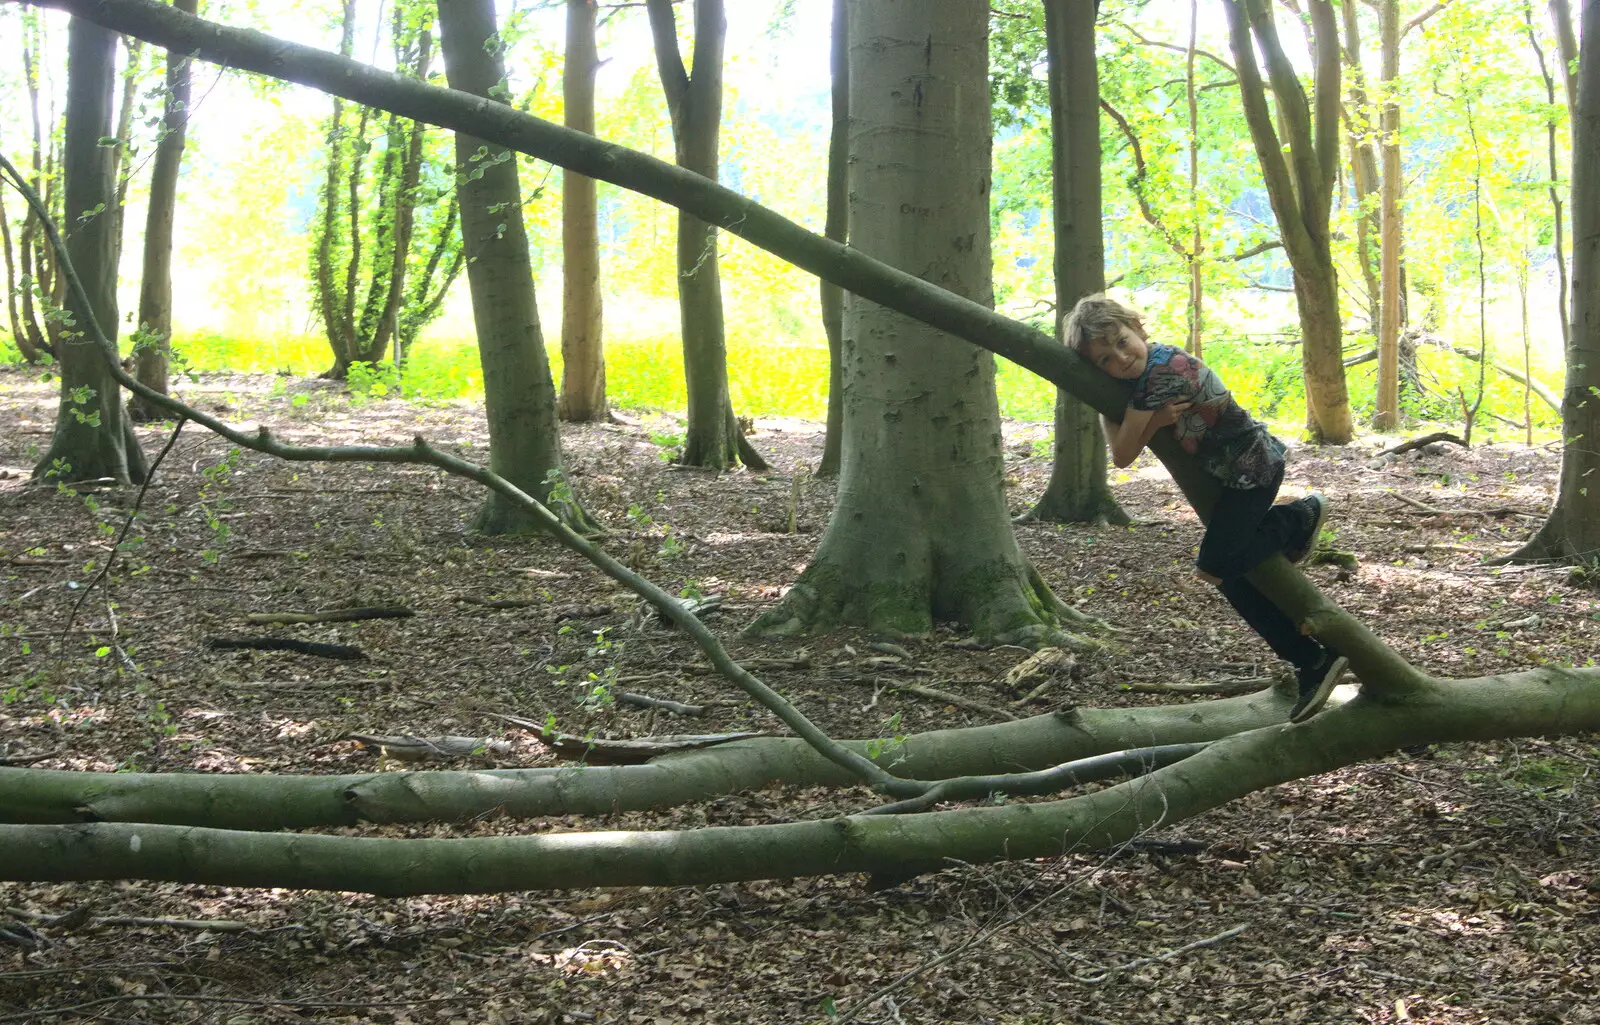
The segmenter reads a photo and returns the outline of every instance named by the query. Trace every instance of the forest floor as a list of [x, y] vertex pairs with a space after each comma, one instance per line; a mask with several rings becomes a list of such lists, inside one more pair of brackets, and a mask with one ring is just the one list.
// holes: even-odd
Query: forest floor
[[[1600, 1022], [1600, 857], [1594, 736], [1418, 749], [1273, 789], [1149, 835], [1124, 850], [984, 867], [958, 866], [874, 893], [860, 875], [689, 887], [389, 899], [353, 894], [146, 883], [0, 884], [1, 1022], [821, 1022], [833, 1014], [876, 1023]], [[27, 470], [48, 446], [57, 388], [22, 369], [0, 369], [0, 757], [55, 769], [278, 773], [400, 771], [350, 734], [472, 735], [506, 741], [498, 765], [556, 765], [532, 734], [494, 717], [505, 712], [611, 737], [777, 728], [775, 720], [713, 674], [687, 639], [644, 620], [632, 596], [547, 538], [486, 539], [466, 529], [481, 497], [475, 486], [424, 467], [291, 464], [229, 449], [197, 426], [185, 428], [145, 496], [141, 521], [109, 584], [84, 593], [135, 496], [26, 487]], [[903, 643], [910, 659], [879, 658], [859, 633], [756, 642], [737, 634], [795, 578], [826, 525], [833, 486], [809, 476], [822, 442], [817, 424], [758, 420], [752, 438], [774, 469], [718, 475], [674, 469], [663, 459], [672, 419], [631, 413], [623, 424], [569, 428], [564, 438], [575, 490], [612, 532], [604, 543], [664, 587], [724, 596], [710, 623], [735, 655], [837, 736], [951, 727], [1080, 706], [1195, 700], [1135, 687], [1256, 679], [1276, 671], [1269, 652], [1189, 570], [1200, 527], [1162, 470], [1144, 458], [1113, 485], [1134, 527], [1021, 526], [1019, 543], [1063, 598], [1138, 634], [1125, 651], [1087, 657], [1031, 704], [1003, 680], [1028, 651], [958, 647], [953, 631]], [[1556, 486], [1557, 452], [1505, 443], [1374, 460], [1377, 438], [1341, 449], [1294, 449], [1284, 495], [1317, 489], [1332, 497], [1334, 544], [1359, 564], [1313, 566], [1315, 581], [1405, 657], [1442, 677], [1488, 674], [1551, 662], [1593, 665], [1600, 593], [1556, 568], [1488, 568], [1539, 525]], [[404, 443], [417, 433], [475, 459], [487, 454], [480, 409], [352, 401], [325, 383], [243, 376], [203, 378], [186, 397], [234, 423], [269, 422], [287, 441]], [[878, 804], [870, 792], [772, 789], [659, 813], [363, 830], [395, 836], [698, 826], [830, 816]], [[1007, 424], [1008, 495], [1020, 513], [1049, 475], [1048, 424]], [[286, 651], [210, 651], [206, 639], [256, 633], [359, 645], [367, 661], [332, 661]], [[584, 708], [585, 680], [612, 670], [626, 689], [709, 707], [695, 720], [618, 705]], [[393, 604], [415, 610], [414, 618], [292, 627], [250, 627], [246, 614]], [[895, 689], [907, 683], [956, 692], [963, 705]], [[158, 424], [138, 431], [153, 456], [171, 433]], [[242, 931], [192, 926], [222, 919]]]

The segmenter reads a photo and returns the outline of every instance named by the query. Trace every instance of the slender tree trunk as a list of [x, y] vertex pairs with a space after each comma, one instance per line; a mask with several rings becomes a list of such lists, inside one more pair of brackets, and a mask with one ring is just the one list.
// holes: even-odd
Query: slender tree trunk
[[[549, 474], [562, 468], [556, 401], [538, 313], [515, 155], [505, 147], [458, 131], [456, 139], [463, 244], [483, 374], [490, 441], [490, 468], [579, 528], [591, 527], [566, 482], [551, 481]], [[438, 9], [442, 51], [450, 88], [503, 102], [490, 92], [506, 79], [492, 0], [441, 0]], [[529, 531], [537, 526], [531, 515], [492, 492], [476, 519], [474, 528], [489, 534]]]
[[[1340, 69], [1335, 16], [1328, 0], [1309, 0], [1312, 29], [1315, 108], [1308, 101], [1295, 68], [1279, 42], [1271, 6], [1264, 0], [1224, 0], [1245, 114], [1270, 199], [1294, 273], [1303, 342], [1302, 355], [1308, 406], [1308, 427], [1318, 444], [1344, 444], [1354, 437], [1341, 352], [1342, 332], [1335, 267], [1331, 252], [1330, 212], [1339, 148], [1338, 116]], [[1267, 68], [1287, 148], [1282, 144], [1265, 93], [1255, 53], [1257, 48]]]
[[[741, 461], [757, 470], [767, 466], [744, 438], [734, 414], [729, 393], [716, 227], [680, 210], [678, 221], [677, 258], [681, 329], [687, 396], [687, 421], [682, 463], [722, 469]], [[647, 0], [660, 75], [670, 111], [678, 165], [712, 180], [717, 180], [722, 94], [722, 67], [726, 28], [723, 0], [694, 0], [694, 44], [692, 72], [686, 69], [680, 55], [671, 0]]]
[[18, 256], [13, 252], [13, 238], [10, 228], [10, 222], [4, 210], [3, 197], [4, 189], [0, 189], [0, 248], [3, 248], [6, 276], [7, 315], [13, 341], [25, 361], [30, 364], [38, 363], [44, 358], [44, 354], [35, 342], [30, 323], [26, 329], [19, 307], [19, 296], [20, 284], [17, 271]]
[[[857, 624], [890, 636], [925, 634], [936, 620], [960, 621], [981, 638], [1034, 642], [1055, 637], [1055, 600], [1019, 552], [1006, 515], [993, 357], [874, 303], [854, 300], [846, 305], [843, 336], [844, 430], [837, 504], [814, 558], [780, 605], [754, 624], [757, 632], [787, 633]], [[991, 148], [987, 75], [987, 4], [980, 0], [949, 0], [935, 8], [914, 0], [852, 0], [849, 6], [850, 230], [854, 248], [987, 306], [992, 303], [988, 204]]]
[[1378, 382], [1374, 426], [1380, 430], [1396, 430], [1399, 425], [1399, 367], [1401, 234], [1400, 203], [1403, 183], [1400, 156], [1400, 107], [1395, 91], [1399, 72], [1399, 29], [1398, 0], [1380, 0], [1380, 24], [1383, 101], [1380, 122], [1383, 175], [1381, 189], [1381, 294], [1378, 345]]
[[1365, 287], [1369, 319], [1375, 332], [1379, 317], [1380, 289], [1374, 243], [1381, 230], [1376, 199], [1379, 189], [1378, 163], [1375, 148], [1373, 116], [1362, 63], [1362, 46], [1357, 5], [1340, 4], [1344, 34], [1342, 53], [1349, 85], [1349, 99], [1345, 109], [1345, 119], [1348, 131], [1352, 194], [1357, 232], [1357, 256]]
[[1190, 31], [1186, 53], [1185, 89], [1188, 121], [1187, 126], [1189, 205], [1192, 225], [1188, 264], [1189, 306], [1187, 349], [1197, 357], [1202, 357], [1204, 324], [1203, 263], [1204, 245], [1199, 188], [1198, 91], [1196, 77], [1196, 65], [1199, 12], [1198, 0], [1190, 0]]
[[[368, 291], [357, 330], [357, 359], [370, 363], [381, 361], [393, 346], [395, 367], [399, 367], [403, 351], [398, 336], [402, 305], [406, 296], [407, 271], [412, 241], [417, 194], [421, 181], [423, 158], [423, 127], [415, 122], [391, 114], [387, 121], [386, 146], [378, 183], [378, 213]], [[397, 69], [418, 80], [426, 80], [433, 55], [432, 12], [420, 10], [428, 0], [396, 0], [391, 15], [393, 49]]]
[[[55, 255], [45, 242], [39, 217], [31, 208], [26, 211], [18, 241], [20, 276], [30, 281], [33, 287], [22, 289], [20, 297], [20, 316], [27, 345], [36, 352], [55, 355], [60, 328], [56, 323], [45, 318], [35, 304], [35, 289], [40, 297], [54, 299], [54, 282], [60, 277], [54, 273]], [[28, 91], [32, 146], [30, 152], [31, 187], [43, 197], [48, 207], [54, 210], [53, 195], [57, 194], [53, 175], [47, 173], [40, 106], [39, 58], [44, 46], [42, 17], [38, 12], [28, 11], [24, 13], [20, 45], [24, 80]]]
[[[313, 281], [324, 330], [334, 356], [334, 365], [321, 376], [341, 381], [346, 375], [354, 344], [353, 327], [342, 314], [339, 261], [349, 257], [341, 243], [342, 223], [341, 185], [347, 152], [351, 147], [344, 121], [345, 101], [336, 94], [324, 139], [326, 167], [320, 197], [320, 216], [311, 257]], [[343, 16], [338, 54], [348, 58], [353, 52], [355, 21], [355, 0], [343, 0]]]
[[[1558, 277], [1558, 307], [1561, 324], [1563, 347], [1570, 344], [1569, 305], [1569, 272], [1566, 254], [1565, 235], [1565, 211], [1560, 186], [1560, 172], [1558, 131], [1559, 121], [1555, 113], [1556, 107], [1555, 82], [1550, 70], [1534, 24], [1530, 0], [1525, 0], [1524, 17], [1530, 44], [1534, 51], [1544, 80], [1549, 111], [1546, 120], [1546, 145], [1549, 174], [1548, 194], [1552, 208], [1554, 229], [1553, 251]], [[1557, 14], [1556, 6], [1552, 4], [1552, 16]], [[1566, 30], [1569, 36], [1571, 31], [1569, 22]], [[1565, 16], [1564, 2], [1561, 13]]]
[[142, 41], [124, 36], [123, 41], [126, 56], [121, 85], [121, 96], [114, 134], [118, 144], [114, 147], [112, 173], [115, 184], [113, 208], [116, 222], [114, 254], [119, 265], [123, 244], [126, 199], [134, 169], [132, 142], [132, 132], [135, 98], [139, 83], [140, 64], [143, 47]]
[[1573, 296], [1563, 404], [1563, 459], [1556, 503], [1541, 531], [1511, 558], [1528, 560], [1549, 559], [1592, 564], [1600, 555], [1600, 447], [1594, 440], [1600, 437], [1600, 2], [1583, 4], [1576, 116], [1572, 119]]
[[65, 307], [73, 320], [59, 346], [61, 398], [51, 447], [32, 471], [36, 479], [69, 482], [109, 478], [123, 485], [144, 481], [146, 461], [122, 409], [118, 387], [88, 326], [91, 317], [113, 341], [118, 328], [115, 253], [115, 182], [110, 148], [99, 145], [101, 139], [110, 135], [116, 35], [98, 25], [74, 16], [68, 27], [68, 77], [65, 125], [65, 209], [70, 229], [66, 242], [68, 254], [91, 300], [87, 309], [70, 293]]
[[[1054, 259], [1058, 337], [1061, 319], [1079, 298], [1105, 290], [1102, 220], [1098, 77], [1095, 54], [1096, 0], [1045, 0], [1052, 134]], [[1108, 487], [1106, 446], [1096, 410], [1058, 388], [1055, 410], [1054, 463], [1045, 491], [1023, 519], [1056, 522], [1129, 522]]]
[[[832, 0], [832, 18], [830, 36], [831, 98], [831, 122], [827, 167], [825, 237], [844, 244], [848, 237], [848, 135], [849, 105], [848, 18], [845, 0]], [[829, 349], [829, 378], [827, 413], [823, 454], [816, 470], [817, 476], [836, 477], [840, 469], [843, 424], [842, 334], [846, 292], [826, 279], [820, 281], [821, 315]]]
[[[136, 376], [144, 385], [167, 394], [172, 324], [172, 250], [178, 179], [185, 145], [191, 90], [189, 56], [167, 50], [164, 113], [153, 162], [147, 211], [138, 317], [138, 343], [135, 348]], [[136, 395], [129, 399], [128, 412], [135, 421], [157, 419], [162, 413]], [[191, 14], [196, 12], [198, 0], [174, 0], [175, 9]]]
[[1573, 20], [1569, 0], [1550, 0], [1549, 9], [1556, 36], [1562, 77], [1565, 87], [1566, 99], [1570, 121], [1575, 123], [1578, 100], [1578, 80], [1579, 48], [1573, 29]]
[[[591, 178], [569, 171], [563, 172], [563, 302], [562, 335], [563, 373], [558, 410], [561, 419], [575, 422], [603, 421], [608, 418], [603, 342], [596, 182]], [[595, 0], [566, 0], [566, 57], [563, 74], [564, 122], [567, 127], [593, 135], [595, 124], [595, 79], [598, 67]]]

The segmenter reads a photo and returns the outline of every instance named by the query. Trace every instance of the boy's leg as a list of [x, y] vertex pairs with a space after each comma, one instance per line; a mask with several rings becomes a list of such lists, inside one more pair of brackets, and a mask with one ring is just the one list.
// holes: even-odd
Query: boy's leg
[[1274, 505], [1281, 477], [1268, 486], [1254, 489], [1223, 488], [1214, 508], [1200, 547], [1196, 565], [1201, 574], [1212, 582], [1239, 577], [1255, 568], [1272, 555], [1283, 551], [1300, 540], [1305, 530], [1304, 518], [1300, 510], [1291, 504]]
[[1332, 649], [1301, 632], [1293, 621], [1244, 577], [1225, 579], [1218, 587], [1234, 608], [1251, 628], [1265, 640], [1274, 653], [1295, 667], [1298, 689], [1297, 700], [1290, 714], [1290, 722], [1301, 722], [1315, 714], [1325, 702], [1347, 663], [1345, 658]]
[[1223, 579], [1218, 588], [1249, 627], [1258, 634], [1279, 657], [1290, 663], [1298, 670], [1314, 667], [1327, 650], [1321, 643], [1300, 631], [1295, 623], [1261, 592], [1243, 576]]

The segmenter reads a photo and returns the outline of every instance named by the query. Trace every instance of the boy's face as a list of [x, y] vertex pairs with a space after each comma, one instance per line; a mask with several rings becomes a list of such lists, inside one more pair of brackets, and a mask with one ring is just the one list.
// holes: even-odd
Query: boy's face
[[1104, 337], [1095, 339], [1089, 347], [1089, 361], [1096, 367], [1114, 378], [1125, 380], [1136, 380], [1144, 371], [1148, 358], [1148, 347], [1141, 324], [1121, 325], [1118, 334], [1109, 338]]

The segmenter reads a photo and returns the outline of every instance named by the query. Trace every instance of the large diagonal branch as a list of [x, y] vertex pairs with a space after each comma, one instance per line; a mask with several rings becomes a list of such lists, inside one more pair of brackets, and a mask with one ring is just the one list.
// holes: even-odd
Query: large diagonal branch
[[[1121, 420], [1127, 392], [1109, 377], [1092, 369], [1053, 337], [839, 243], [813, 233], [752, 200], [695, 173], [473, 95], [432, 86], [312, 48], [190, 16], [155, 0], [22, 0], [35, 5], [59, 9], [202, 60], [302, 84], [417, 120], [472, 135], [677, 206], [853, 293], [1005, 357], [1061, 387], [1101, 413]], [[1251, 574], [1251, 580], [1289, 616], [1349, 656], [1352, 670], [1377, 692], [1403, 696], [1424, 678], [1358, 621], [1341, 610], [1283, 559], [1274, 557]], [[1163, 430], [1151, 445], [1202, 519], [1208, 518], [1221, 486]], [[1295, 231], [1305, 237], [1298, 220], [1280, 215], [1287, 246]], [[1270, 136], [1270, 124], [1257, 76], [1255, 92]], [[1240, 60], [1241, 84], [1250, 61]]]

